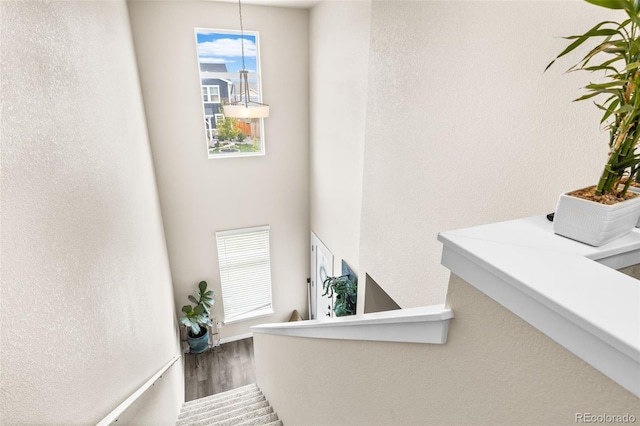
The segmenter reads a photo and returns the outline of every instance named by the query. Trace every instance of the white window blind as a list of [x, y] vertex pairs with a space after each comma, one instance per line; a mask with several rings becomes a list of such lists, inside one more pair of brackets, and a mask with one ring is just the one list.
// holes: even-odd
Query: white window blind
[[216, 232], [224, 316], [224, 323], [230, 323], [261, 316], [273, 314], [272, 305], [270, 259], [269, 242], [269, 226], [262, 226], [226, 231]]

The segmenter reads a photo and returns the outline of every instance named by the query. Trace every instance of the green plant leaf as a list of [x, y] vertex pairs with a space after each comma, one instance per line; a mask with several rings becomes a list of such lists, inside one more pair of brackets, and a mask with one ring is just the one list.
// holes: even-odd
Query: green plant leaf
[[572, 67], [569, 72], [572, 72], [580, 70], [591, 71], [591, 72], [596, 71], [612, 71], [614, 76], [620, 74], [617, 69], [611, 66], [612, 64], [621, 60], [625, 60], [625, 56], [620, 55], [615, 56], [615, 57], [603, 62], [599, 64], [588, 67], [583, 63], [581, 67], [577, 68]]
[[198, 304], [198, 300], [192, 295], [189, 295], [188, 298], [192, 303], [197, 304]]
[[619, 99], [615, 98], [614, 99], [612, 103], [606, 108], [606, 111], [604, 115], [600, 122], [601, 124], [607, 120], [614, 112], [619, 103]]
[[576, 39], [568, 46], [550, 63], [549, 63], [545, 69], [545, 71], [558, 59], [562, 57], [571, 52], [588, 40], [593, 37], [609, 36], [619, 34], [618, 30], [608, 29], [599, 29], [604, 25], [611, 22], [609, 21], [605, 21], [600, 23], [595, 26], [590, 30], [583, 34], [578, 36], [570, 36], [565, 38], [570, 39]]
[[333, 297], [335, 295], [334, 313], [338, 316], [351, 315], [355, 314], [355, 302], [357, 295], [357, 282], [346, 276], [334, 277], [328, 277], [323, 281], [324, 296], [329, 295], [329, 297]]
[[629, 63], [624, 69], [626, 71], [627, 71], [634, 69], [638, 69], [636, 68], [640, 67], [640, 62], [631, 62], [633, 63]]
[[199, 315], [203, 314], [205, 310], [203, 306], [201, 305], [197, 305], [194, 309], [194, 313], [197, 315]]
[[589, 93], [580, 97], [576, 99], [574, 99], [574, 102], [580, 101], [592, 98], [599, 95], [604, 94], [619, 94], [619, 91], [615, 91], [610, 89], [602, 89], [604, 90], [600, 90]]
[[206, 281], [201, 281], [199, 284], [199, 289], [201, 294], [204, 294], [206, 291], [207, 285]]
[[597, 6], [604, 7], [609, 9], [613, 9], [617, 10], [622, 9], [632, 13], [633, 7], [628, 1], [622, 0], [584, 0], [587, 2]]
[[585, 88], [591, 90], [597, 90], [610, 88], [615, 87], [623, 87], [629, 82], [626, 80], [616, 80], [606, 83], [592, 83], [588, 84]]
[[616, 114], [621, 114], [629, 112], [634, 110], [634, 107], [631, 105], [627, 104], [622, 106], [615, 111]]
[[585, 0], [586, 2], [591, 4], [609, 9], [622, 10], [626, 11], [629, 18], [629, 20], [636, 24], [636, 25], [640, 25], [640, 21], [638, 18], [638, 6], [635, 2], [627, 0]]
[[200, 332], [200, 327], [197, 323], [193, 323], [191, 326], [192, 331], [194, 335], [198, 335]]
[[189, 305], [184, 305], [181, 310], [183, 310], [181, 311], [188, 314], [192, 309], [193, 308]]
[[[568, 69], [569, 72], [573, 71], [577, 69], [585, 70], [588, 68], [596, 68], [590, 71], [599, 71], [598, 65], [591, 66], [587, 67], [593, 58], [599, 57], [599, 54], [605, 54], [612, 55], [615, 57], [621, 57], [624, 61], [624, 51], [622, 55], [614, 55], [612, 51], [614, 44], [607, 41], [597, 46], [590, 51], [582, 58], [580, 62]], [[618, 74], [617, 69], [614, 73]]]

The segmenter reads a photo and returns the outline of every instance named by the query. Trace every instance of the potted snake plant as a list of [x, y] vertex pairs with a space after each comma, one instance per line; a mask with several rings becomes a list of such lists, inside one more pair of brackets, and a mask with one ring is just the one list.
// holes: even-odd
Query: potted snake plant
[[209, 336], [208, 326], [213, 325], [209, 316], [211, 308], [215, 302], [214, 298], [216, 294], [211, 290], [207, 290], [207, 285], [206, 281], [201, 281], [198, 286], [198, 293], [195, 295], [189, 295], [188, 298], [194, 305], [183, 305], [182, 310], [183, 314], [179, 320], [188, 328], [187, 338], [190, 348], [190, 353], [199, 353], [203, 352], [208, 348]]
[[619, 10], [624, 13], [619, 22], [609, 20], [598, 23], [583, 34], [566, 37], [570, 44], [549, 64], [545, 70], [552, 66], [556, 60], [568, 54], [588, 42], [589, 46], [585, 55], [567, 71], [581, 71], [597, 74], [597, 81], [584, 87], [585, 93], [574, 101], [592, 100], [602, 112], [601, 124], [609, 133], [609, 155], [596, 185], [561, 195], [555, 213], [553, 228], [555, 233], [595, 246], [600, 246], [631, 232], [640, 217], [640, 196], [629, 190], [640, 168], [640, 154], [638, 150], [640, 134], [640, 2], [636, 0], [584, 0], [594, 5], [609, 9]]

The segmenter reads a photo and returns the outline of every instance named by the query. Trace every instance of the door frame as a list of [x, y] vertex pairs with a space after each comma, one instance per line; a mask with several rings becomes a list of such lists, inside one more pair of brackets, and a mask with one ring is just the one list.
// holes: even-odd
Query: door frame
[[322, 251], [324, 256], [328, 259], [328, 265], [325, 266], [327, 276], [333, 276], [334, 258], [333, 254], [313, 231], [311, 231], [311, 243], [310, 252], [311, 264], [310, 276], [311, 276], [309, 293], [310, 295], [310, 303], [311, 307], [310, 312], [310, 319], [318, 319], [318, 302], [323, 292], [322, 289], [322, 283], [317, 283], [316, 278], [318, 274], [317, 256], [319, 251]]

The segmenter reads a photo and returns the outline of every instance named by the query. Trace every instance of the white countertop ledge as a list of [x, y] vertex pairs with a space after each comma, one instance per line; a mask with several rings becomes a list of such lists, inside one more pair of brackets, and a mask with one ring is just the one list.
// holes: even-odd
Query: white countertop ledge
[[540, 216], [440, 233], [438, 238], [443, 244], [442, 264], [453, 272], [615, 381], [640, 398], [640, 281], [614, 270], [640, 263], [640, 232], [637, 228], [630, 234], [602, 247], [593, 247], [553, 234], [552, 225], [544, 216]]
[[422, 307], [323, 319], [266, 324], [251, 327], [252, 332], [257, 333], [313, 338], [399, 342], [443, 344], [447, 341], [449, 321], [454, 316], [452, 311], [443, 305], [434, 305]]

